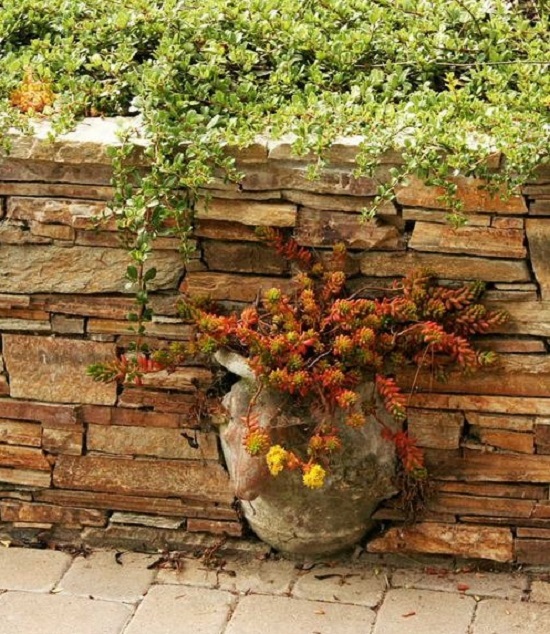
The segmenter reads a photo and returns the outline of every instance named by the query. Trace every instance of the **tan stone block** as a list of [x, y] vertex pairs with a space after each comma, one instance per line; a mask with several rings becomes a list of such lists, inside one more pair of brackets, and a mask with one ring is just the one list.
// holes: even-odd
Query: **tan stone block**
[[112, 493], [159, 497], [180, 496], [192, 499], [228, 501], [232, 498], [227, 474], [218, 463], [199, 463], [195, 461], [158, 460], [144, 459], [137, 460], [91, 456], [78, 457], [60, 455], [55, 464], [53, 480], [55, 487]]
[[538, 200], [534, 200], [530, 206], [529, 211], [530, 215], [537, 216], [550, 216], [550, 200], [544, 199], [540, 199]]
[[506, 431], [490, 429], [477, 429], [473, 427], [470, 432], [476, 436], [482, 444], [502, 449], [516, 452], [529, 454], [534, 453], [534, 435], [531, 433], [519, 433], [512, 431]]
[[6, 375], [0, 374], [0, 395], [8, 395], [9, 393], [9, 386]]
[[211, 534], [226, 535], [236, 537], [242, 536], [243, 532], [243, 525], [239, 522], [228, 522], [216, 520], [204, 519], [198, 519], [192, 518], [187, 521], [187, 530], [190, 532], [203, 532]]
[[146, 514], [129, 513], [121, 512], [116, 512], [111, 515], [110, 520], [110, 524], [136, 525], [141, 526], [146, 526], [150, 527], [175, 530], [181, 528], [185, 521], [182, 517], [177, 518]]
[[489, 481], [498, 482], [512, 482], [523, 481], [535, 483], [550, 483], [550, 456], [521, 454], [493, 453], [465, 450], [463, 456], [451, 451], [426, 450], [425, 454], [427, 466], [434, 478], [445, 480]]
[[[415, 208], [411, 208], [405, 207], [402, 211], [402, 216], [404, 220], [411, 221], [418, 221], [434, 223], [439, 223], [449, 225], [449, 211], [439, 211], [431, 209]], [[488, 227], [491, 223], [491, 216], [469, 213], [465, 217], [467, 221], [467, 226], [472, 227]]]
[[355, 214], [336, 212], [327, 213], [326, 211], [308, 208], [303, 208], [299, 211], [296, 232], [296, 239], [299, 244], [307, 246], [330, 246], [343, 241], [350, 249], [399, 249], [399, 233], [395, 227], [388, 225], [381, 224], [379, 220], [364, 221], [361, 217]]
[[255, 300], [259, 293], [274, 287], [285, 289], [290, 289], [292, 282], [284, 278], [261, 276], [247, 276], [235, 274], [229, 274], [205, 272], [190, 273], [185, 280], [183, 290], [187, 292], [192, 296], [209, 297], [213, 300], [221, 300], [245, 302], [250, 302]]
[[112, 180], [112, 168], [108, 165], [87, 164], [83, 163], [77, 164], [70, 164], [47, 161], [23, 159], [12, 159], [8, 158], [0, 161], [0, 181], [35, 182], [67, 183], [81, 185], [86, 184], [106, 186], [110, 185]]
[[[7, 212], [7, 218], [29, 221], [53, 226], [60, 225], [67, 225], [73, 228], [72, 235], [74, 239], [74, 227], [81, 227], [85, 225], [93, 225], [93, 218], [100, 218], [106, 209], [106, 203], [96, 201], [27, 197], [19, 197], [13, 196], [8, 199]], [[52, 238], [57, 236], [47, 236]]]
[[60, 334], [84, 334], [84, 319], [62, 315], [52, 315], [52, 319], [51, 322], [53, 331]]
[[31, 232], [33, 235], [46, 237], [54, 240], [58, 240], [74, 242], [75, 238], [75, 231], [73, 227], [60, 224], [47, 224], [31, 220], [30, 225]]
[[34, 183], [18, 182], [0, 182], [0, 196], [14, 196], [60, 198], [73, 198], [93, 200], [103, 200], [108, 201], [112, 200], [115, 188], [107, 186], [82, 185], [74, 184], [46, 183], [32, 182]]
[[507, 338], [485, 337], [477, 341], [477, 346], [483, 350], [491, 350], [500, 353], [542, 353], [546, 352], [546, 347], [543, 341], [539, 339]]
[[[218, 460], [217, 442], [214, 435], [191, 430], [122, 426], [110, 426], [89, 424], [87, 438], [87, 452], [99, 452], [121, 456], [147, 456], [170, 459], [201, 460]], [[183, 436], [184, 432], [190, 440]]]
[[[477, 212], [507, 214], [526, 214], [528, 210], [524, 198], [518, 195], [512, 196], [506, 201], [504, 193], [492, 195], [487, 189], [483, 188], [484, 182], [478, 179], [459, 177], [451, 179], [457, 186], [457, 197], [462, 203], [464, 212]], [[397, 195], [398, 203], [405, 206], [439, 209], [449, 209], [443, 198], [445, 193], [444, 188], [425, 185], [419, 178], [410, 177], [407, 184], [398, 190]]]
[[529, 218], [526, 222], [526, 230], [530, 256], [534, 272], [538, 282], [543, 300], [550, 300], [550, 269], [548, 265], [550, 258], [550, 219], [537, 219]]
[[54, 489], [33, 492], [34, 499], [38, 501], [72, 507], [82, 507], [135, 512], [152, 515], [168, 515], [180, 518], [193, 517], [237, 521], [237, 513], [230, 503], [182, 501], [178, 498], [166, 498], [135, 496], [124, 494], [95, 492], [89, 491], [77, 491]]
[[19, 332], [23, 331], [28, 332], [34, 332], [38, 333], [51, 332], [51, 326], [50, 321], [29, 320], [21, 319], [0, 318], [0, 332], [8, 332], [15, 331]]
[[124, 386], [122, 393], [118, 399], [118, 405], [122, 408], [142, 408], [140, 407], [152, 408], [157, 412], [173, 413], [187, 415], [193, 408], [196, 402], [196, 395], [188, 393], [172, 393], [159, 390], [145, 389], [129, 386]]
[[515, 354], [507, 355], [501, 354], [498, 360], [498, 364], [486, 371], [480, 371], [474, 374], [467, 376], [458, 371], [451, 372], [445, 383], [434, 381], [433, 377], [427, 372], [420, 372], [417, 377], [415, 372], [408, 370], [399, 374], [399, 383], [406, 388], [414, 385], [417, 390], [434, 392], [475, 393], [517, 396], [548, 396], [550, 383], [550, 355], [533, 355]]
[[473, 526], [452, 524], [420, 523], [411, 526], [395, 527], [391, 528], [383, 535], [370, 541], [367, 546], [368, 552], [406, 552], [456, 555], [472, 558], [482, 558], [505, 562], [512, 561], [514, 556], [512, 534], [510, 529], [479, 525]]
[[[76, 246], [69, 248], [58, 246], [33, 246], [7, 245], [2, 248], [3, 266], [3, 274], [0, 280], [0, 292], [15, 293], [32, 291], [36, 293], [92, 293], [127, 292], [125, 274], [128, 263], [128, 255], [123, 249], [108, 249]], [[157, 269], [157, 276], [151, 283], [151, 290], [170, 288], [175, 286], [183, 273], [183, 266], [180, 255], [176, 252], [163, 251], [153, 253], [148, 263]]]
[[0, 467], [0, 482], [33, 487], [48, 488], [51, 484], [51, 475], [50, 471], [38, 471], [23, 469], [6, 468]]
[[32, 402], [5, 398], [0, 398], [0, 416], [8, 418], [39, 422], [51, 424], [73, 424], [77, 422], [77, 410], [76, 406], [71, 406], [55, 404]]
[[515, 281], [522, 282], [531, 280], [530, 273], [525, 261], [518, 261], [446, 255], [413, 252], [390, 251], [386, 252], [371, 252], [365, 253], [361, 260], [361, 271], [364, 275], [376, 277], [388, 277], [403, 276], [416, 268], [426, 268], [432, 271], [442, 279], [465, 280], [478, 280], [496, 282], [500, 281], [507, 282]]
[[251, 226], [264, 226], [293, 227], [296, 222], [297, 206], [292, 204], [280, 202], [260, 202], [245, 200], [219, 200], [213, 199], [209, 201], [202, 199], [197, 202], [195, 213], [197, 219], [232, 221]]
[[495, 332], [550, 337], [550, 301], [533, 301], [519, 302], [508, 301], [504, 302], [487, 302], [487, 306], [492, 309], [504, 309], [509, 313], [510, 317], [508, 322], [495, 328]]
[[[165, 338], [173, 340], [187, 340], [191, 339], [193, 332], [193, 326], [183, 323], [175, 323], [171, 324], [165, 323], [146, 322], [145, 326], [147, 335], [155, 337]], [[129, 321], [89, 318], [87, 325], [87, 332], [91, 334], [128, 334], [129, 329], [132, 325]]]
[[[140, 410], [89, 405], [83, 405], [80, 410], [82, 421], [86, 423], [93, 423], [97, 425], [127, 425], [137, 427], [149, 427], [172, 428], [189, 427], [189, 417], [181, 413], [159, 413]], [[186, 402], [191, 403], [196, 399], [187, 397]], [[172, 394], [167, 397], [171, 398]]]
[[47, 504], [12, 501], [4, 501], [0, 503], [0, 513], [2, 521], [11, 522], [42, 523], [60, 524], [74, 526], [105, 526], [107, 519], [106, 513], [97, 510], [85, 509], [71, 509]]
[[[526, 539], [516, 538], [515, 543], [516, 559], [518, 563], [538, 565], [546, 565], [550, 564], [550, 540], [534, 539], [524, 538]], [[548, 627], [550, 627], [550, 612], [549, 614]]]
[[505, 229], [519, 229], [523, 230], [525, 225], [525, 221], [523, 218], [505, 217], [493, 217], [491, 220], [491, 226], [498, 228]]
[[26, 398], [64, 403], [83, 403], [114, 404], [116, 397], [116, 385], [97, 382], [85, 374], [88, 365], [112, 359], [115, 351], [111, 345], [92, 342], [58, 338], [32, 337], [21, 335], [3, 335], [4, 355], [10, 378], [10, 396], [17, 398]]
[[143, 386], [159, 389], [176, 390], [191, 392], [196, 391], [197, 387], [206, 387], [212, 382], [212, 372], [206, 368], [200, 367], [184, 367], [169, 371], [161, 371], [144, 375], [141, 380]]
[[31, 296], [27, 295], [20, 295], [0, 294], [0, 306], [4, 309], [25, 309], [30, 307], [31, 301]]
[[40, 236], [33, 235], [29, 230], [21, 224], [11, 223], [4, 223], [0, 225], [0, 244], [7, 245], [48, 245], [52, 243], [52, 239]]
[[457, 493], [487, 497], [497, 497], [510, 498], [529, 499], [536, 500], [548, 497], [548, 486], [523, 483], [518, 484], [478, 482], [438, 482], [436, 485], [437, 490], [441, 492], [452, 493]]
[[462, 253], [477, 256], [509, 258], [524, 258], [527, 252], [523, 244], [524, 240], [524, 230], [475, 227], [463, 227], [457, 228], [447, 225], [425, 222], [416, 222], [409, 245], [410, 248], [421, 251], [452, 253]]
[[534, 430], [535, 418], [532, 416], [518, 416], [502, 414], [497, 415], [493, 414], [487, 414], [473, 411], [466, 413], [466, 418], [469, 424], [476, 427], [500, 430], [510, 430], [516, 432], [530, 432]]
[[431, 410], [421, 410], [409, 408], [407, 412], [408, 431], [420, 447], [427, 447], [443, 449], [458, 449], [464, 421], [464, 415], [460, 413], [438, 412]]
[[262, 243], [251, 244], [235, 243], [227, 243], [216, 241], [206, 241], [203, 245], [203, 257], [209, 271], [268, 274], [272, 275], [283, 274], [288, 270], [288, 261], [279, 255], [272, 249]]
[[118, 319], [123, 320], [131, 310], [135, 309], [135, 302], [133, 298], [129, 297], [97, 297], [86, 295], [76, 295], [72, 294], [69, 296], [57, 295], [47, 296], [43, 298], [39, 297], [35, 300], [43, 302], [45, 309], [50, 312], [72, 315], [87, 316], [108, 319]]
[[71, 426], [64, 429], [44, 427], [42, 439], [42, 446], [45, 451], [54, 454], [58, 454], [81, 455], [83, 451], [83, 436], [84, 434], [82, 426]]
[[[359, 213], [373, 205], [375, 199], [371, 197], [318, 195], [314, 193], [297, 190], [285, 190], [281, 193], [284, 199], [302, 206], [314, 209], [330, 211], [351, 212]], [[397, 210], [395, 206], [392, 202], [384, 202], [377, 211], [377, 216], [393, 216], [397, 215]]]
[[15, 445], [22, 445], [34, 447], [41, 447], [41, 428], [40, 424], [19, 421], [10, 419], [0, 418], [0, 442]]
[[50, 471], [50, 465], [43, 453], [41, 449], [8, 445], [0, 445], [0, 465], [3, 467], [9, 467], [20, 468], [26, 470], [31, 470]]
[[511, 397], [503, 396], [471, 395], [437, 394], [413, 394], [409, 400], [409, 405], [413, 407], [436, 409], [490, 412], [502, 414], [514, 414], [550, 416], [550, 398]]
[[260, 240], [255, 231], [255, 228], [236, 222], [221, 220], [204, 219], [196, 221], [193, 233], [196, 237], [225, 240], [231, 240], [251, 242], [259, 242]]
[[429, 501], [429, 509], [435, 512], [459, 515], [472, 515], [487, 516], [489, 513], [500, 517], [519, 518], [530, 518], [533, 512], [535, 505], [535, 500], [508, 499], [501, 497], [483, 497], [471, 495], [465, 495], [444, 493], [440, 493]]

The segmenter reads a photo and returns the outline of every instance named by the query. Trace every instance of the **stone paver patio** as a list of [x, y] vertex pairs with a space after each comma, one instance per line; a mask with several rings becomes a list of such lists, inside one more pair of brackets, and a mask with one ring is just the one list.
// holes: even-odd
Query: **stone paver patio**
[[0, 547], [0, 634], [429, 634], [547, 634], [550, 630], [550, 575], [545, 570], [492, 572], [448, 559], [416, 561], [405, 559], [364, 555], [315, 564], [301, 565], [273, 559], [262, 560], [249, 555], [225, 555], [211, 567], [201, 559], [171, 554], [159, 563], [159, 556], [99, 550], [85, 556], [56, 551]]

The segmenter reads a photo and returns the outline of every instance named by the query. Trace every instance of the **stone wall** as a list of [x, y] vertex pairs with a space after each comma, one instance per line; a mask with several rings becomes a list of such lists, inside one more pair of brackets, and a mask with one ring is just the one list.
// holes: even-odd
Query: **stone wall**
[[[125, 317], [132, 303], [123, 278], [128, 259], [111, 223], [95, 229], [94, 220], [112, 195], [107, 147], [116, 142], [114, 121], [88, 120], [71, 134], [51, 143], [44, 132], [15, 143], [11, 156], [0, 161], [0, 484], [0, 532], [21, 542], [62, 541], [176, 548], [212, 541], [212, 535], [241, 536], [242, 530], [213, 431], [196, 428], [196, 387], [210, 380], [207, 368], [187, 366], [175, 372], [149, 375], [141, 387], [96, 384], [85, 376], [86, 365], [109, 357], [131, 339]], [[348, 270], [355, 288], [382, 287], [415, 266], [428, 266], [446, 281], [482, 279], [488, 283], [487, 302], [508, 309], [513, 321], [479, 343], [500, 353], [499, 369], [467, 380], [455, 376], [446, 384], [421, 383], [412, 400], [408, 426], [425, 450], [437, 493], [420, 523], [403, 529], [399, 510], [388, 502], [376, 515], [391, 530], [370, 542], [371, 551], [439, 552], [531, 563], [550, 563], [550, 239], [550, 170], [541, 170], [537, 181], [509, 200], [491, 197], [472, 180], [457, 181], [470, 224], [456, 231], [447, 224], [439, 192], [413, 180], [398, 193], [396, 204], [385, 204], [375, 221], [361, 222], [359, 211], [369, 204], [397, 156], [384, 157], [376, 179], [356, 179], [351, 175], [358, 141], [350, 138], [333, 146], [330, 165], [315, 183], [306, 178], [307, 161], [296, 161], [287, 142], [259, 142], [237, 155], [245, 177], [239, 187], [216, 180], [208, 208], [199, 206], [195, 234], [198, 248], [185, 282], [190, 291], [239, 305], [255, 298], [259, 290], [289, 278], [288, 264], [256, 240], [253, 227], [266, 224], [293, 229], [299, 242], [323, 251], [339, 240], [349, 244]], [[189, 326], [177, 317], [175, 305], [184, 274], [174, 239], [164, 238], [158, 242], [153, 261], [158, 270], [153, 296], [155, 317], [147, 332], [152, 343], [189, 338]]]

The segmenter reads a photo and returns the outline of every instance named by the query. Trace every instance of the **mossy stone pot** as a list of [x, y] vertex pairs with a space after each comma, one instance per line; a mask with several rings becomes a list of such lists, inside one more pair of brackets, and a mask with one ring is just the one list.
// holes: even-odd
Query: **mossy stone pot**
[[[394, 445], [383, 439], [379, 423], [372, 419], [361, 429], [343, 428], [341, 432], [343, 448], [335, 458], [323, 488], [312, 490], [303, 485], [300, 472], [285, 471], [274, 477], [269, 473], [264, 457], [251, 457], [242, 446], [246, 429], [243, 421], [250, 409], [262, 427], [269, 427], [272, 440], [284, 446], [286, 440], [291, 447], [308, 426], [307, 417], [289, 411], [289, 399], [273, 391], [263, 390], [251, 408], [250, 403], [257, 391], [257, 383], [245, 360], [233, 353], [217, 353], [217, 360], [228, 369], [241, 377], [224, 399], [224, 404], [229, 416], [229, 422], [220, 428], [222, 446], [236, 496], [242, 500], [242, 510], [251, 528], [260, 539], [285, 554], [304, 557], [318, 557], [334, 554], [352, 547], [369, 531], [373, 524], [371, 517], [380, 502], [396, 493], [394, 479], [396, 462]], [[392, 427], [396, 424], [382, 409], [379, 415], [384, 417], [384, 422]], [[371, 393], [372, 386], [365, 386], [365, 394]]]

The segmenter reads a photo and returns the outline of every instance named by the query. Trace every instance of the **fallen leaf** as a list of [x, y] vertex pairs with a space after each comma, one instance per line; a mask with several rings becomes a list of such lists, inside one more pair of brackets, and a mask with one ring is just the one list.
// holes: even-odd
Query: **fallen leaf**
[[415, 611], [411, 611], [411, 612], [404, 614], [402, 614], [403, 619], [404, 618], [408, 618], [416, 615], [416, 613]]
[[458, 591], [463, 592], [464, 592], [470, 589], [470, 586], [466, 584], [462, 583], [458, 583], [457, 586]]

